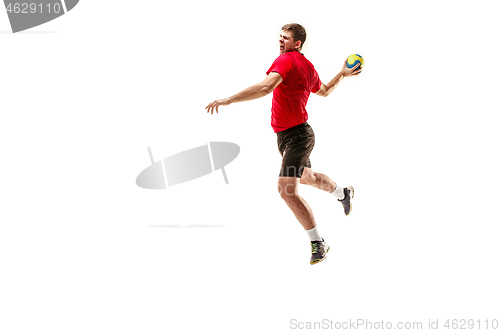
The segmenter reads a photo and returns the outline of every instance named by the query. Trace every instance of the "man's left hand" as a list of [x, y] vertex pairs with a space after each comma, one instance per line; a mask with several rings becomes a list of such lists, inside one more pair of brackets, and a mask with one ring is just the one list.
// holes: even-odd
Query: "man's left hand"
[[347, 65], [347, 58], [343, 65], [342, 71], [341, 72], [344, 77], [355, 76], [360, 74], [361, 72], [361, 64], [359, 63], [355, 66], [351, 68], [348, 68]]

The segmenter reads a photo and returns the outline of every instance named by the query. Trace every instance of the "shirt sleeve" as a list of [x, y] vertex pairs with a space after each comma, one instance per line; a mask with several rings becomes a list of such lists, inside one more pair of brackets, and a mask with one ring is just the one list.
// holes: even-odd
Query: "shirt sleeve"
[[315, 70], [314, 69], [313, 83], [311, 91], [313, 93], [315, 93], [319, 91], [321, 87], [322, 82], [321, 81], [319, 77], [319, 76]]
[[282, 78], [283, 82], [285, 80], [291, 69], [291, 58], [285, 54], [282, 54], [274, 61], [272, 65], [266, 73], [268, 75], [272, 72], [276, 72], [280, 74]]

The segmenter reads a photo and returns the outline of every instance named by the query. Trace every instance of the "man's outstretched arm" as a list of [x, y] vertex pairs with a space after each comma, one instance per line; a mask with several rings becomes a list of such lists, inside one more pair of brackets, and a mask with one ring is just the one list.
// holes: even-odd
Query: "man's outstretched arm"
[[340, 83], [344, 77], [355, 76], [360, 74], [361, 73], [361, 69], [359, 68], [360, 64], [359, 64], [352, 68], [348, 68], [347, 65], [347, 60], [346, 60], [341, 71], [327, 84], [326, 85], [322, 83], [320, 89], [316, 94], [320, 96], [327, 97]]
[[271, 72], [263, 81], [248, 88], [228, 98], [224, 99], [216, 100], [209, 104], [206, 108], [207, 112], [213, 114], [214, 109], [218, 114], [218, 107], [221, 105], [228, 105], [232, 103], [247, 101], [259, 98], [267, 95], [273, 91], [282, 81], [282, 78], [280, 74], [275, 72]]

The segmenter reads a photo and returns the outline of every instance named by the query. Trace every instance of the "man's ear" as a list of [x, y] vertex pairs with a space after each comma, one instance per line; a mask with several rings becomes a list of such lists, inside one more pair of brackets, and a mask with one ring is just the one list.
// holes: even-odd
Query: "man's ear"
[[301, 41], [299, 40], [295, 42], [294, 48], [297, 50], [299, 50], [301, 46]]

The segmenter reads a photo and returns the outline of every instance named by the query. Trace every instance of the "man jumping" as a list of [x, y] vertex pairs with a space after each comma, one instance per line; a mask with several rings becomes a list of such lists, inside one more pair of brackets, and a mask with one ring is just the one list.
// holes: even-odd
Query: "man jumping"
[[294, 23], [283, 26], [279, 41], [280, 49], [280, 55], [273, 63], [267, 72], [267, 76], [263, 81], [248, 88], [231, 97], [214, 101], [206, 107], [208, 113], [218, 112], [218, 107], [259, 98], [273, 92], [271, 124], [277, 136], [278, 148], [283, 159], [278, 182], [278, 189], [281, 196], [306, 231], [311, 241], [312, 255], [310, 261], [311, 265], [318, 263], [325, 259], [329, 247], [319, 233], [311, 208], [305, 200], [298, 195], [298, 183], [310, 185], [333, 194], [342, 203], [345, 215], [349, 215], [352, 209], [351, 200], [354, 195], [353, 187], [342, 188], [335, 183], [326, 175], [312, 171], [309, 157], [315, 144], [315, 137], [311, 126], [307, 124], [308, 116], [305, 108], [311, 91], [320, 96], [326, 97], [337, 87], [344, 77], [359, 75], [362, 71], [359, 64], [352, 68], [347, 68], [347, 59], [340, 72], [327, 84], [323, 84], [313, 66], [300, 51], [306, 39], [306, 31], [301, 25]]

